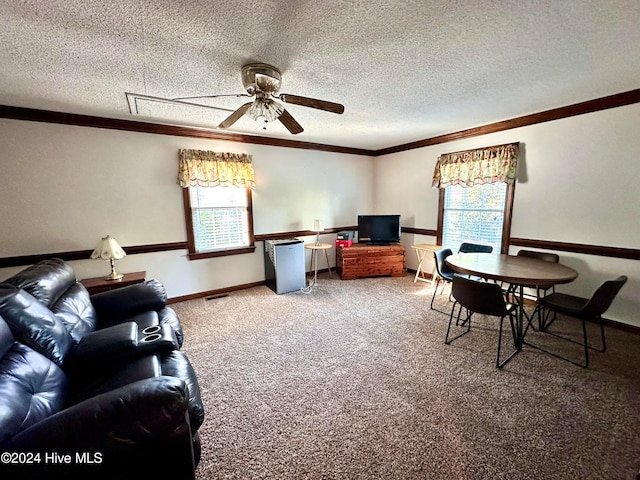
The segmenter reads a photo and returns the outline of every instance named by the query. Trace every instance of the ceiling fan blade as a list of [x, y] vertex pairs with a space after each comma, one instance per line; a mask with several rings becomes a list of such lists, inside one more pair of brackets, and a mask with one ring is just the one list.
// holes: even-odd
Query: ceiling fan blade
[[234, 123], [240, 119], [251, 106], [253, 102], [248, 102], [240, 107], [230, 115], [222, 122], [218, 126], [217, 128], [221, 128], [223, 129], [231, 127]]
[[178, 97], [170, 99], [174, 101], [185, 100], [198, 99], [202, 98], [203, 99], [213, 98], [230, 97], [248, 97], [253, 96], [246, 93], [241, 93], [239, 94], [229, 94], [207, 95], [192, 96], [184, 97]]
[[344, 105], [332, 102], [309, 98], [295, 95], [285, 94], [281, 94], [277, 97], [285, 102], [322, 110], [334, 113], [341, 114], [344, 112]]
[[284, 110], [278, 118], [278, 119], [292, 134], [296, 134], [300, 133], [304, 130], [302, 126], [286, 111], [288, 110]]

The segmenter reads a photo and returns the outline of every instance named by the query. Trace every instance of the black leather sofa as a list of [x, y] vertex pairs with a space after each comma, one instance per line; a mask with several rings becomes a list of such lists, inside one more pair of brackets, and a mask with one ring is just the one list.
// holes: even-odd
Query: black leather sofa
[[184, 335], [175, 312], [166, 305], [166, 294], [160, 282], [152, 281], [90, 296], [69, 265], [57, 258], [37, 263], [0, 283], [0, 478], [110, 478], [193, 478], [200, 455], [199, 429], [205, 416], [196, 375], [186, 355], [180, 351]]

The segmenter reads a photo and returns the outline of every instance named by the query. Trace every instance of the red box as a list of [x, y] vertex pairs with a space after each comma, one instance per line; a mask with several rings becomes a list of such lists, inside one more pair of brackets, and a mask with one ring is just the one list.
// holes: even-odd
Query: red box
[[351, 247], [353, 244], [353, 240], [351, 239], [347, 240], [336, 240], [336, 248], [345, 247]]

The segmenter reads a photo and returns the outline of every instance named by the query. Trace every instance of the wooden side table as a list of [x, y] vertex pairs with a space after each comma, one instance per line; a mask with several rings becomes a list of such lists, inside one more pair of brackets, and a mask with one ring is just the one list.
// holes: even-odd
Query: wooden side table
[[314, 244], [305, 244], [304, 247], [312, 250], [310, 270], [314, 270], [314, 276], [313, 284], [314, 286], [317, 282], [318, 262], [317, 257], [318, 251], [324, 251], [325, 257], [330, 276], [331, 274], [331, 270], [329, 262], [327, 250], [333, 247], [331, 244], [326, 243]]
[[[428, 282], [429, 280], [425, 277], [425, 273], [423, 269], [423, 262], [427, 253], [436, 251], [441, 249], [443, 247], [441, 245], [437, 245], [421, 243], [422, 244], [417, 244], [411, 246], [415, 250], [418, 263], [414, 280], [415, 284], [418, 280]], [[431, 284], [433, 285], [434, 281], [436, 277], [437, 273], [435, 265], [431, 274]]]
[[143, 283], [145, 281], [146, 271], [141, 271], [139, 272], [125, 273], [122, 279], [116, 280], [107, 280], [103, 277], [88, 278], [80, 280], [80, 281], [91, 295], [139, 283]]

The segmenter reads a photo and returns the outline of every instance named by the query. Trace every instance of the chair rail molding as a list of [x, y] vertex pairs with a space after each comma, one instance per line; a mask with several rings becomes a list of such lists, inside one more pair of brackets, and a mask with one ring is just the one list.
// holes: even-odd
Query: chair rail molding
[[[510, 238], [510, 246], [516, 246], [554, 251], [562, 251], [575, 253], [633, 260], [640, 260], [640, 250], [636, 249], [552, 241], [520, 238]], [[56, 257], [66, 261], [81, 260], [88, 259], [93, 249], [46, 253], [31, 255], [0, 257], [0, 268], [30, 265], [49, 258]], [[128, 246], [124, 247], [128, 255], [135, 254], [162, 252], [176, 250], [187, 250], [187, 241]], [[263, 241], [269, 239], [285, 239], [303, 236], [315, 236], [316, 232], [308, 230], [255, 234], [255, 241]], [[409, 234], [431, 236], [436, 236], [436, 230], [411, 227], [402, 227], [402, 233]], [[356, 226], [326, 228], [321, 234], [331, 234], [345, 230], [358, 231]]]

